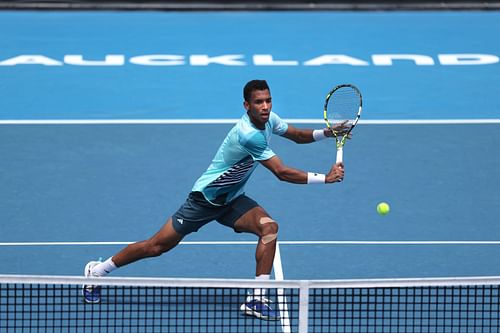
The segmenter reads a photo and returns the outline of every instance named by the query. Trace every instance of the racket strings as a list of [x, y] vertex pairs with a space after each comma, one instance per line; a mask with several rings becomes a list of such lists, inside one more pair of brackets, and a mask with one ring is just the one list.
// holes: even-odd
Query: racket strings
[[360, 100], [359, 96], [355, 90], [349, 87], [345, 87], [337, 90], [333, 93], [329, 100], [327, 110], [328, 108], [328, 118], [336, 121], [340, 121], [347, 120], [352, 122], [356, 117], [359, 110]]

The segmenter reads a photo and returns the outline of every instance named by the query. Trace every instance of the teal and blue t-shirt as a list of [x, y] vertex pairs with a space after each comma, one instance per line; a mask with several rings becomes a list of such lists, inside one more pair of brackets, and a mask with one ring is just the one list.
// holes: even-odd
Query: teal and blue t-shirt
[[288, 124], [282, 120], [279, 116], [271, 111], [269, 119], [265, 126], [265, 129], [261, 130], [255, 127], [246, 113], [229, 132], [218, 150], [209, 167], [196, 182], [193, 187], [192, 191], [199, 191], [203, 193], [206, 199], [213, 204], [220, 205], [226, 204], [236, 197], [243, 193], [243, 187], [258, 164], [257, 161], [267, 160], [276, 155], [269, 147], [270, 138], [272, 134], [282, 135], [288, 130]]

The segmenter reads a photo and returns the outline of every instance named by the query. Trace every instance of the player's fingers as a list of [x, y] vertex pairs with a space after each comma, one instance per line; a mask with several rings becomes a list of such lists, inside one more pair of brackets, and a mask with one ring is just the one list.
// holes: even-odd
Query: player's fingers
[[344, 169], [339, 169], [339, 182], [341, 182], [344, 178]]
[[336, 129], [339, 131], [344, 131], [349, 128], [346, 124], [347, 124], [348, 120], [344, 120], [344, 121], [337, 123]]

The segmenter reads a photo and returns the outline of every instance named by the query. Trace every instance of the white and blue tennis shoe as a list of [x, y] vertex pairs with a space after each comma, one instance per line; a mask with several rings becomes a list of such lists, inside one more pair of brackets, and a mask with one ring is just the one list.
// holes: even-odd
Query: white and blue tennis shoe
[[[82, 290], [82, 294], [86, 303], [90, 303], [92, 304], [99, 303], [101, 299], [101, 286], [93, 285], [83, 285]], [[84, 273], [85, 277], [95, 277], [97, 276], [92, 274], [93, 267], [101, 263], [101, 261], [90, 261], [85, 265]]]
[[274, 320], [279, 320], [280, 318], [279, 313], [273, 309], [270, 305], [272, 302], [264, 297], [260, 296], [259, 297], [250, 295], [247, 298], [246, 302], [241, 305], [240, 309], [244, 314], [248, 315], [253, 316], [260, 319], [273, 321]]

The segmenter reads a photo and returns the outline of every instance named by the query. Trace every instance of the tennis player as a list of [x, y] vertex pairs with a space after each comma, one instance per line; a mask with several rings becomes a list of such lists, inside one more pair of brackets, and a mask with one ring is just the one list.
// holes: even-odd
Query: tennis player
[[[256, 280], [268, 280], [272, 269], [278, 233], [278, 223], [255, 201], [244, 194], [244, 186], [259, 163], [271, 171], [279, 180], [297, 184], [332, 183], [340, 181], [344, 176], [343, 164], [339, 163], [332, 166], [327, 174], [302, 171], [285, 165], [269, 146], [272, 134], [276, 134], [300, 144], [309, 143], [333, 136], [329, 129], [310, 130], [296, 128], [286, 123], [276, 114], [272, 112], [272, 99], [267, 82], [263, 80], [252, 80], [246, 84], [243, 91], [245, 114], [229, 132], [219, 148], [212, 162], [207, 169], [195, 183], [187, 199], [158, 232], [149, 239], [129, 245], [105, 261], [90, 261], [85, 268], [85, 277], [103, 277], [118, 268], [145, 258], [158, 256], [172, 249], [187, 235], [198, 230], [206, 224], [214, 220], [238, 232], [245, 232], [257, 235], [259, 239], [256, 249]], [[279, 320], [278, 311], [273, 310], [269, 301], [265, 296], [265, 289], [256, 289], [240, 307], [245, 314], [268, 320]], [[100, 286], [85, 285], [82, 290], [85, 301], [89, 303], [99, 303], [101, 295]], [[342, 133], [349, 129], [345, 122], [334, 125], [333, 130]]]

